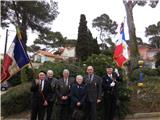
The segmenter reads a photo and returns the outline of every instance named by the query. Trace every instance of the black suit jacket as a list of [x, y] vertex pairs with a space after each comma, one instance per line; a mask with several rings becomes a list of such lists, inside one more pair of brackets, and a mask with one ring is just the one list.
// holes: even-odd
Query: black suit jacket
[[46, 80], [44, 80], [44, 86], [43, 91], [40, 90], [40, 86], [38, 84], [37, 86], [34, 79], [32, 82], [31, 90], [33, 93], [32, 99], [35, 100], [39, 101], [42, 105], [46, 99], [48, 102], [49, 96], [50, 86], [48, 81]]
[[57, 79], [55, 78], [48, 78], [45, 80], [47, 80], [49, 84], [48, 88], [49, 86], [48, 91], [48, 99], [50, 102], [55, 101], [56, 97], [56, 87]]
[[96, 99], [101, 99], [102, 84], [102, 81], [101, 77], [100, 77], [96, 75], [95, 74], [91, 83], [90, 80], [87, 74], [84, 78], [85, 83], [87, 88], [87, 95], [86, 100], [90, 102], [95, 102], [98, 100]]
[[58, 102], [61, 104], [69, 104], [69, 100], [71, 99], [63, 100], [60, 98], [63, 96], [68, 96], [68, 98], [70, 98], [71, 88], [71, 87], [73, 83], [73, 79], [69, 78], [68, 81], [68, 85], [65, 85], [64, 79], [62, 78], [58, 80], [56, 86], [56, 91], [58, 98]]
[[[120, 79], [117, 75], [117, 74], [113, 72], [112, 75], [112, 77], [111, 79], [107, 74], [103, 76], [102, 88], [104, 95], [104, 97], [108, 97], [106, 96], [111, 95], [116, 98], [117, 96], [117, 91], [118, 93], [117, 88], [119, 83], [118, 83]], [[114, 78], [115, 80], [114, 79], [115, 84], [116, 85], [112, 87], [110, 84], [112, 83], [113, 79], [112, 78]]]

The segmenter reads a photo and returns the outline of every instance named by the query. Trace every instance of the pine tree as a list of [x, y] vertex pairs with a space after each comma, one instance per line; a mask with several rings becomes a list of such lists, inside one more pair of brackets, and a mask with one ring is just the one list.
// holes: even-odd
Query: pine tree
[[49, 3], [44, 0], [40, 1], [1, 1], [2, 9], [1, 13], [2, 17], [2, 27], [8, 27], [9, 24], [13, 24], [17, 26], [18, 25], [21, 30], [22, 34], [22, 38], [23, 40], [22, 42], [25, 48], [26, 48], [27, 38], [27, 29], [30, 28], [39, 32], [42, 34], [44, 34], [50, 31], [50, 27], [47, 25], [52, 23], [58, 15], [58, 10], [57, 12], [58, 7], [57, 2], [55, 2], [52, 0]]

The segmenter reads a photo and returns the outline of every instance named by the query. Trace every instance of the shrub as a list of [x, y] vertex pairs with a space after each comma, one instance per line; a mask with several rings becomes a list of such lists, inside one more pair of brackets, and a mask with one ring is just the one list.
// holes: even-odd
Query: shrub
[[3, 117], [10, 115], [22, 112], [23, 111], [30, 109], [31, 105], [31, 93], [30, 91], [31, 83], [25, 83], [20, 85], [19, 85], [15, 87], [10, 88], [6, 93], [2, 95], [1, 102], [1, 109], [2, 107], [1, 112], [2, 116], [5, 116]]
[[132, 81], [138, 81], [140, 77], [140, 73], [144, 73], [143, 74], [144, 77], [151, 76], [159, 76], [160, 74], [160, 70], [158, 69], [144, 68], [138, 68], [140, 69], [135, 69], [132, 73], [130, 77]]
[[99, 55], [94, 54], [88, 58], [84, 63], [88, 66], [88, 65], [92, 65], [95, 69], [96, 74], [101, 75], [99, 76], [103, 76], [105, 73], [105, 69], [106, 65], [112, 65], [114, 68], [115, 65], [113, 61], [111, 56], [107, 56], [103, 54], [99, 54]]
[[62, 73], [64, 69], [68, 69], [70, 71], [70, 75], [73, 77], [74, 77], [78, 74], [83, 74], [83, 70], [80, 65], [78, 66], [79, 65], [75, 65], [78, 63], [73, 63], [69, 64], [64, 62], [59, 62], [55, 63], [47, 61], [48, 62], [46, 62], [41, 66], [40, 67], [38, 70], [39, 71], [43, 70], [46, 71], [50, 69], [54, 71], [54, 75], [56, 78], [60, 78], [62, 75]]
[[11, 77], [8, 81], [11, 86], [15, 86], [21, 84], [21, 80], [20, 73], [19, 71], [18, 73]]
[[134, 93], [132, 97], [131, 108], [132, 112], [156, 112], [160, 111], [160, 100], [159, 102], [160, 96], [160, 77], [158, 76], [145, 76], [144, 79], [144, 87], [139, 88], [135, 83], [134, 88], [134, 92], [132, 93]]

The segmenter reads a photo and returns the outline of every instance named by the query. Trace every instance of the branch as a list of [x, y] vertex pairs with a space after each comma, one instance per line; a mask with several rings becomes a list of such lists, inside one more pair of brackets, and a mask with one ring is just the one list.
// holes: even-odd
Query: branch
[[132, 2], [132, 10], [133, 8], [137, 3], [137, 0], [136, 0]]

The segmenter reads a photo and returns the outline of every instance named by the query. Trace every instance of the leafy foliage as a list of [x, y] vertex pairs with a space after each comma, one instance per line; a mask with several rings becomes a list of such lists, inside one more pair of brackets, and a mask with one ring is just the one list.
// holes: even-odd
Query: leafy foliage
[[160, 22], [158, 22], [157, 25], [154, 24], [147, 27], [145, 32], [147, 37], [148, 35], [149, 37], [149, 41], [152, 47], [156, 48], [160, 48]]
[[5, 116], [3, 117], [10, 115], [22, 112], [23, 111], [29, 110], [31, 107], [31, 93], [30, 91], [31, 83], [24, 83], [26, 84], [21, 84], [15, 87], [10, 88], [7, 92], [8, 93], [3, 94], [1, 100], [1, 109], [2, 107], [1, 112], [2, 116]]
[[37, 71], [37, 72], [42, 70], [48, 72], [46, 71], [50, 69], [54, 71], [54, 75], [57, 79], [58, 78], [62, 77], [62, 74], [64, 69], [68, 69], [70, 72], [70, 76], [73, 77], [74, 77], [78, 74], [84, 74], [83, 71], [83, 69], [78, 65], [76, 65], [80, 63], [74, 63], [70, 64], [62, 62], [54, 63], [48, 61], [46, 62], [41, 66], [40, 67]]
[[132, 72], [131, 76], [131, 80], [134, 81], [138, 82], [138, 81], [140, 77], [140, 73], [143, 73], [144, 74], [143, 77], [154, 76], [159, 76], [160, 72], [159, 69], [143, 68], [138, 68], [140, 69], [136, 69]]
[[59, 32], [52, 32], [50, 31], [45, 34], [43, 34], [39, 35], [39, 38], [34, 41], [34, 44], [37, 45], [45, 45], [47, 49], [48, 48], [53, 48], [60, 47], [65, 43], [63, 42], [67, 39], [65, 38], [63, 38], [62, 34]]
[[24, 47], [26, 47], [27, 37], [26, 29], [30, 28], [33, 30], [39, 31], [42, 34], [44, 34], [50, 30], [50, 27], [47, 25], [50, 24], [57, 17], [58, 13], [57, 8], [58, 10], [57, 3], [57, 2], [52, 1], [49, 3], [43, 0], [44, 1], [1, 1], [2, 7], [2, 19], [3, 27], [5, 27], [11, 23], [20, 27], [23, 41], [22, 44], [23, 42]]
[[84, 14], [81, 14], [80, 19], [80, 21], [78, 31], [78, 36], [76, 48], [76, 55], [78, 59], [83, 61], [87, 59], [87, 57], [94, 53], [99, 53], [99, 48], [97, 44], [97, 40], [95, 39], [93, 39], [91, 31], [87, 28], [87, 23], [86, 18]]
[[91, 56], [84, 62], [87, 66], [92, 65], [95, 69], [96, 74], [101, 75], [99, 76], [103, 76], [105, 73], [105, 69], [106, 65], [110, 65], [115, 66], [115, 65], [111, 57], [109, 56], [107, 56], [103, 54], [99, 54], [99, 55], [94, 54]]
[[[102, 14], [102, 15], [94, 19], [92, 23], [92, 26], [97, 29], [100, 33], [100, 39], [102, 42], [102, 44], [107, 44], [104, 42], [110, 43], [106, 40], [108, 40], [108, 37], [109, 39], [111, 35], [116, 34], [115, 30], [116, 30], [118, 25], [117, 24], [116, 22], [111, 20], [109, 16], [106, 14]], [[102, 49], [104, 49], [103, 47]]]

